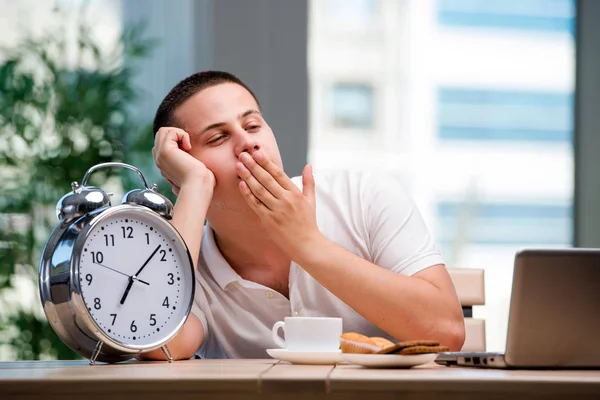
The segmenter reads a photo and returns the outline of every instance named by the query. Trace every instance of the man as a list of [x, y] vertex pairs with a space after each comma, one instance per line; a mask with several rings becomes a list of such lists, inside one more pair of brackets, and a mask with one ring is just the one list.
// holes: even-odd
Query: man
[[[215, 71], [207, 71], [190, 76], [175, 86], [159, 106], [154, 122], [155, 142], [152, 155], [163, 176], [172, 183], [177, 199], [172, 222], [184, 238], [192, 255], [197, 272], [195, 306], [182, 330], [167, 346], [175, 359], [191, 358], [196, 352], [204, 358], [265, 358], [265, 349], [276, 347], [271, 338], [271, 325], [287, 316], [322, 316], [343, 318], [344, 331], [353, 331], [372, 336], [385, 336], [399, 340], [434, 339], [454, 350], [460, 350], [464, 341], [464, 319], [453, 285], [415, 205], [395, 180], [380, 174], [339, 173], [313, 177], [311, 165], [305, 167], [301, 178], [290, 179], [285, 173], [274, 134], [262, 115], [258, 101], [250, 89], [232, 74]], [[162, 352], [158, 350], [142, 355], [143, 359], [164, 359]]]

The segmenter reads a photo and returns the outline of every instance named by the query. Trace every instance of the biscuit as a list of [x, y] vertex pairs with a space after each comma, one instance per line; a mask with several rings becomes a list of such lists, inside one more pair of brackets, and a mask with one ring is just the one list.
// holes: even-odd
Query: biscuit
[[401, 349], [417, 346], [438, 346], [441, 344], [437, 341], [431, 340], [413, 340], [409, 341], [398, 342], [392, 346], [386, 347], [382, 349], [379, 353], [381, 354], [398, 353]]
[[353, 332], [349, 332], [341, 335], [340, 340], [340, 347], [343, 353], [373, 354], [378, 352], [382, 349], [377, 344], [377, 343], [370, 338], [364, 335], [357, 333]]
[[449, 351], [449, 347], [437, 345], [439, 346], [416, 346], [406, 347], [395, 353], [395, 354], [408, 355], [434, 353], [446, 352]]
[[379, 351], [382, 351], [395, 345], [393, 342], [385, 338], [381, 337], [370, 337], [370, 340], [374, 342], [381, 350]]

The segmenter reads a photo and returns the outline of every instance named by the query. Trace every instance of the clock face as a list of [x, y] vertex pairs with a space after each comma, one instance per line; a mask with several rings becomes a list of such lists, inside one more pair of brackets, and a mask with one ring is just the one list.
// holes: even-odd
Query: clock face
[[79, 265], [79, 282], [83, 301], [96, 325], [110, 338], [127, 346], [147, 346], [162, 341], [176, 329], [186, 316], [192, 301], [194, 278], [188, 254], [179, 237], [171, 226], [160, 217], [144, 210], [126, 208], [105, 217], [91, 228], [81, 250]]

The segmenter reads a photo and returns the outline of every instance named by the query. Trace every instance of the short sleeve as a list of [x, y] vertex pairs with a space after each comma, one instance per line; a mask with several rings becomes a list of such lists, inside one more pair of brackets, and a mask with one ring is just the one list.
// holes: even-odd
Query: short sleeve
[[440, 252], [430, 234], [421, 215], [414, 202], [399, 180], [388, 174], [365, 174], [361, 182], [366, 225], [371, 256], [374, 263], [389, 270], [409, 276], [436, 264], [443, 264], [443, 260]]

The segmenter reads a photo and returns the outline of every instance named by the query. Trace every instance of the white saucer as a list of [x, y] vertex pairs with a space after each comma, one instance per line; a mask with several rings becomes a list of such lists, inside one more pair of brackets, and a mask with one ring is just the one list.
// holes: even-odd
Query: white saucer
[[344, 353], [342, 359], [348, 363], [360, 365], [365, 367], [378, 368], [408, 368], [419, 365], [425, 364], [435, 359], [439, 355], [436, 353], [410, 355], [384, 354], [362, 354]]
[[294, 351], [280, 348], [278, 349], [266, 349], [267, 353], [272, 357], [283, 361], [287, 361], [296, 364], [331, 365], [342, 362], [343, 360], [341, 350], [333, 351]]

